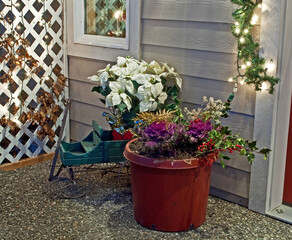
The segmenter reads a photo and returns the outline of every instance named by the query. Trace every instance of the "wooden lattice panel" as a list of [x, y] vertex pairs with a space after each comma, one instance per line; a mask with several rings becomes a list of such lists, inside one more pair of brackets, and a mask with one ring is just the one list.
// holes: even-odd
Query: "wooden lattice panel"
[[[29, 54], [39, 61], [43, 69], [38, 75], [33, 75], [22, 82], [24, 72], [18, 71], [14, 71], [13, 75], [14, 85], [8, 89], [8, 83], [0, 83], [0, 118], [4, 115], [13, 119], [18, 119], [22, 111], [26, 112], [37, 107], [37, 93], [42, 89], [49, 91], [48, 87], [45, 83], [45, 81], [41, 81], [41, 77], [45, 78], [51, 74], [52, 78], [56, 80], [56, 76], [52, 72], [53, 68], [58, 68], [63, 69], [63, 18], [63, 9], [62, 0], [12, 0], [14, 6], [11, 12], [11, 7], [4, 7], [11, 4], [10, 0], [0, 0], [0, 15], [6, 19], [5, 25], [1, 20], [0, 27], [0, 37], [6, 33], [11, 32], [12, 27], [21, 26], [20, 35], [23, 31], [23, 36], [30, 42], [31, 46], [29, 50]], [[52, 127], [56, 134], [53, 142], [49, 141], [47, 137], [41, 141], [36, 135], [38, 127], [28, 122], [23, 125], [19, 125], [17, 129], [13, 131], [8, 127], [4, 128], [0, 126], [0, 163], [11, 162], [16, 162], [23, 158], [36, 156], [42, 153], [48, 153], [54, 151], [54, 146], [57, 141], [61, 127], [62, 115], [61, 113], [56, 125]], [[8, 69], [7, 64], [0, 64], [0, 77], [8, 73]], [[24, 106], [21, 107], [19, 97], [20, 93], [25, 102]], [[9, 101], [13, 96], [13, 104]], [[60, 106], [64, 109], [64, 105], [60, 102]]]

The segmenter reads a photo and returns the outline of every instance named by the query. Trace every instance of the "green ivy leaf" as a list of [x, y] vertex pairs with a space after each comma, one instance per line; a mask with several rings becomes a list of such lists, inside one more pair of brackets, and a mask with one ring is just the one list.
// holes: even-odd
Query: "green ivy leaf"
[[255, 141], [251, 141], [253, 142], [247, 142], [248, 146], [251, 150], [256, 150], [257, 149], [256, 144], [258, 142]]
[[240, 155], [244, 156], [242, 155], [246, 155], [247, 151], [245, 149], [241, 149], [240, 154]]
[[251, 152], [249, 152], [247, 156], [248, 160], [250, 164], [252, 163], [255, 157], [255, 154]]
[[272, 151], [270, 149], [264, 148], [260, 150], [259, 153], [266, 155], [267, 155]]

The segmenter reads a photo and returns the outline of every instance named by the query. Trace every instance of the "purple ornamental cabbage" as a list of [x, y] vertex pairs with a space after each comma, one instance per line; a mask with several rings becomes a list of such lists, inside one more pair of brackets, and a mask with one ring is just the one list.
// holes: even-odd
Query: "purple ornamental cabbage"
[[150, 141], [151, 142], [162, 142], [171, 138], [174, 134], [176, 126], [176, 124], [168, 124], [165, 122], [152, 122], [148, 127], [143, 130], [141, 134], [144, 141], [147, 142], [151, 145]]
[[200, 119], [193, 120], [195, 121], [190, 122], [189, 127], [187, 133], [190, 137], [192, 142], [197, 142], [208, 137], [208, 132], [210, 132], [213, 128], [213, 127], [210, 121], [206, 120], [208, 121], [205, 122]]

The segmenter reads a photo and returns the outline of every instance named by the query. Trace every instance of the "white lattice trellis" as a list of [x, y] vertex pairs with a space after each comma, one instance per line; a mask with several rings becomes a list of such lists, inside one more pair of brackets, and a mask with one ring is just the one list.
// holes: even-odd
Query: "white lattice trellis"
[[[0, 0], [0, 13], [2, 17], [9, 16], [13, 21], [13, 25], [23, 24], [25, 30], [23, 35], [31, 44], [29, 52], [32, 56], [40, 62], [44, 70], [43, 74], [45, 77], [50, 75], [54, 67], [64, 69], [63, 58], [63, 9], [62, 0], [12, 0], [14, 6], [12, 9], [6, 6], [11, 4], [10, 0]], [[23, 158], [36, 156], [44, 152], [48, 153], [54, 151], [54, 146], [59, 134], [61, 128], [62, 114], [61, 114], [56, 125], [52, 127], [56, 134], [54, 142], [49, 141], [47, 137], [42, 141], [36, 136], [37, 126], [33, 126], [29, 122], [20, 126], [16, 132], [12, 132], [8, 127], [4, 128], [0, 125], [0, 163], [9, 162], [16, 162]], [[15, 82], [15, 90], [12, 95], [8, 88], [8, 83], [0, 83], [0, 118], [4, 115], [8, 117], [10, 104], [9, 98], [13, 97], [14, 104], [20, 104], [18, 97], [21, 91], [24, 91], [25, 101], [25, 105], [14, 114], [10, 114], [10, 119], [17, 119], [22, 111], [29, 111], [28, 107], [36, 107], [37, 98], [37, 94], [40, 89], [49, 90], [47, 85], [40, 80], [41, 75], [38, 76], [34, 75], [22, 83], [18, 76], [18, 71], [13, 72], [13, 79]], [[11, 30], [11, 23], [0, 23], [0, 37]], [[0, 64], [0, 74], [7, 73], [9, 68], [4, 64]], [[64, 105], [60, 102], [60, 106], [64, 109]], [[52, 73], [52, 79], [57, 77]], [[49, 45], [44, 41], [50, 41]], [[61, 95], [61, 99], [65, 97]], [[23, 13], [23, 18], [20, 17]]]

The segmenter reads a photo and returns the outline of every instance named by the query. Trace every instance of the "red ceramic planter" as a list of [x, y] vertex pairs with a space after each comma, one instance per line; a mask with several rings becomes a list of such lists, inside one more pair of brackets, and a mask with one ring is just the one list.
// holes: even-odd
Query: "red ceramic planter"
[[[211, 167], [206, 165], [204, 159], [196, 158], [198, 159], [178, 160], [172, 161], [168, 159], [160, 160], [146, 157], [133, 153], [129, 147], [133, 140], [126, 145], [124, 152], [124, 157], [130, 161], [134, 215], [136, 221], [143, 226], [160, 231], [186, 231], [201, 225], [205, 222], [209, 191]], [[217, 158], [217, 154], [209, 154], [207, 157], [211, 159]]]

